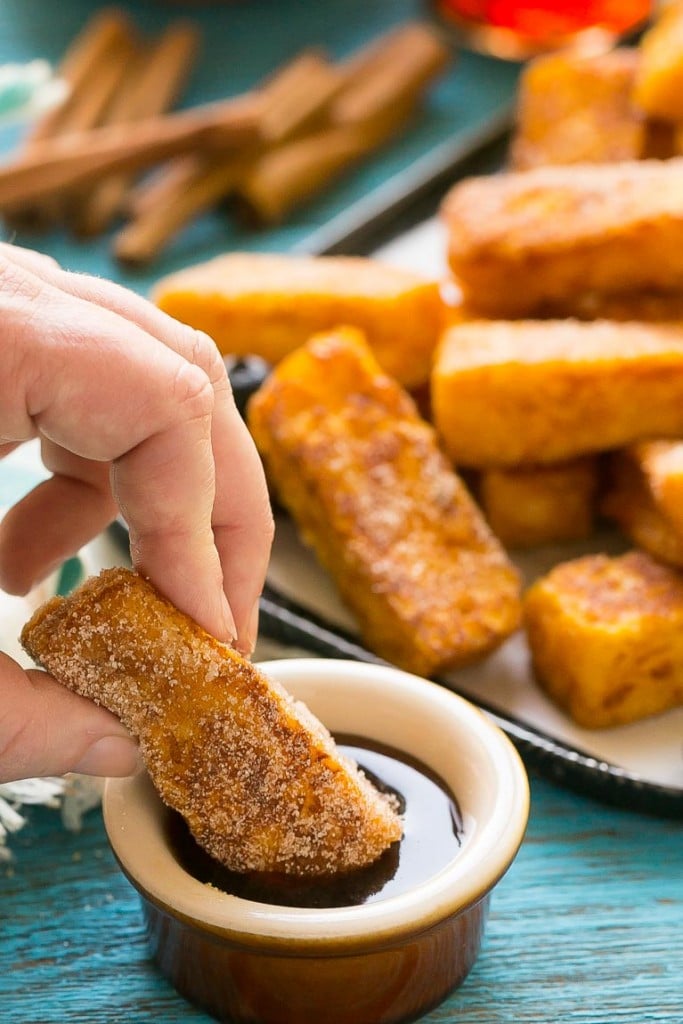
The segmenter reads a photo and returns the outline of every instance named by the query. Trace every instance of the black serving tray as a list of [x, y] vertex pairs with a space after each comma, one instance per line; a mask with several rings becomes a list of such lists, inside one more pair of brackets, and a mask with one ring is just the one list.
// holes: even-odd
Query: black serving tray
[[[433, 677], [432, 681], [441, 684], [476, 704], [512, 741], [528, 767], [540, 775], [575, 791], [623, 808], [660, 816], [683, 818], [683, 788], [655, 783], [595, 757], [540, 730], [519, 718], [507, 715], [479, 699], [473, 702], [471, 694], [459, 691], [452, 681]], [[260, 630], [262, 635], [285, 645], [301, 648], [321, 657], [353, 660], [371, 664], [387, 664], [383, 660], [362, 646], [354, 636], [335, 628], [309, 610], [293, 602], [267, 584], [262, 595], [260, 607]]]

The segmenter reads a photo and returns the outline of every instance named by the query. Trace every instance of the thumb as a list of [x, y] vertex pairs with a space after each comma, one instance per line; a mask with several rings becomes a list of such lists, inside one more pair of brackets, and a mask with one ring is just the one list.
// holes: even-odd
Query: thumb
[[7, 782], [25, 778], [58, 775], [71, 771], [87, 774], [119, 776], [131, 774], [139, 767], [137, 746], [117, 718], [104, 709], [66, 689], [46, 673], [35, 670], [24, 671], [18, 664], [4, 654], [0, 654], [0, 782]]

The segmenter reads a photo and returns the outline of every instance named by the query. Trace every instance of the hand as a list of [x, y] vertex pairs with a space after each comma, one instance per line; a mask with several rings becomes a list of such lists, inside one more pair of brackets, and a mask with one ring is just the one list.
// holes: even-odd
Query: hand
[[[234, 640], [240, 651], [251, 652], [256, 638], [259, 596], [263, 583], [274, 529], [259, 457], [234, 404], [224, 364], [211, 339], [171, 319], [144, 300], [111, 283], [62, 271], [50, 258], [0, 243], [0, 313], [3, 336], [3, 358], [0, 362], [0, 457], [28, 439], [40, 437], [43, 462], [53, 474], [10, 510], [0, 525], [0, 586], [10, 593], [23, 594], [122, 513], [129, 527], [132, 561], [169, 599], [219, 639]], [[43, 673], [24, 673], [6, 658], [0, 662], [0, 780], [75, 770], [99, 774], [125, 774], [133, 768], [137, 749], [114, 717], [61, 687]]]

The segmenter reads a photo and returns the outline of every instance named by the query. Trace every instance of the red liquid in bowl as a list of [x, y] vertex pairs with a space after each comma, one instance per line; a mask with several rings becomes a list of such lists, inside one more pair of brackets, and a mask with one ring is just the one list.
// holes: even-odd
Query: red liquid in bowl
[[606, 37], [618, 38], [644, 23], [653, 8], [650, 0], [436, 0], [434, 7], [444, 21], [453, 25], [466, 38], [470, 37], [474, 46], [503, 56], [520, 57], [569, 43], [588, 32], [601, 32]]

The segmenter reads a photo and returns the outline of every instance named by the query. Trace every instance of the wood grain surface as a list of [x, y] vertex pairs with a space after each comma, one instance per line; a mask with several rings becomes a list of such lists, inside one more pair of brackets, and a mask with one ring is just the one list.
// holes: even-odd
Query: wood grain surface
[[[683, 829], [680, 824], [613, 810], [532, 778], [532, 810], [527, 836], [515, 863], [495, 890], [482, 953], [466, 983], [440, 1008], [423, 1018], [424, 1024], [566, 1024], [681, 1024], [683, 1017]], [[0, 1020], [9, 1024], [181, 1024], [208, 1022], [209, 1018], [177, 996], [149, 961], [137, 895], [120, 872], [111, 855], [98, 811], [89, 812], [80, 835], [64, 832], [57, 811], [33, 809], [27, 827], [12, 840], [17, 862], [10, 868], [0, 867]]]
[[[527, 837], [514, 865], [495, 890], [483, 952], [464, 986], [423, 1021], [432, 1024], [683, 1024], [683, 831], [682, 824], [610, 809], [533, 778], [531, 816]], [[0, 864], [0, 1024], [208, 1024], [209, 1019], [175, 994], [149, 960], [137, 897], [118, 869], [109, 850], [99, 812], [90, 812], [79, 835], [64, 832], [57, 812], [35, 808], [25, 829], [11, 840], [17, 861], [9, 867]], [[106, 239], [82, 246], [58, 231], [38, 239], [18, 239], [48, 252], [73, 269], [107, 275], [145, 293], [154, 276], [229, 248], [286, 250], [454, 131], [465, 131], [509, 101], [516, 71], [512, 68], [465, 55], [440, 86], [417, 130], [347, 179], [285, 227], [268, 234], [249, 234], [220, 216], [206, 217], [184, 236], [151, 276], [127, 274], [112, 261]], [[422, 11], [421, 0], [255, 0], [251, 3], [200, 5], [127, 0], [122, 4], [144, 28], [159, 27], [172, 16], [193, 13], [206, 34], [203, 58], [185, 102], [204, 102], [242, 88], [303, 46], [320, 41], [340, 56], [386, 26]], [[89, 0], [0, 0], [0, 60], [57, 59], [87, 16], [99, 5]], [[8, 152], [14, 141], [13, 132], [1, 132], [0, 151]]]

